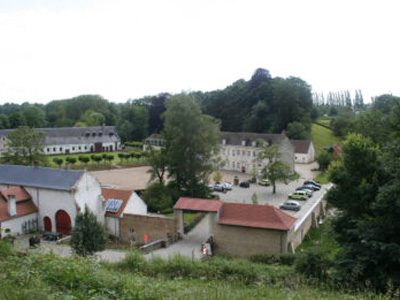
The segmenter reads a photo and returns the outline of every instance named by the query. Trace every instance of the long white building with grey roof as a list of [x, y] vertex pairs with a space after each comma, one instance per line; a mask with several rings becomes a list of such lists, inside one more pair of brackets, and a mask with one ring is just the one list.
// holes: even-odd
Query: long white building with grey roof
[[[45, 155], [60, 154], [85, 153], [92, 152], [117, 151], [121, 149], [121, 141], [114, 126], [98, 126], [94, 127], [75, 127], [53, 128], [38, 128], [34, 130], [44, 133], [45, 138], [43, 151]], [[6, 130], [0, 130], [0, 155], [8, 150], [8, 135], [15, 129], [8, 129]]]

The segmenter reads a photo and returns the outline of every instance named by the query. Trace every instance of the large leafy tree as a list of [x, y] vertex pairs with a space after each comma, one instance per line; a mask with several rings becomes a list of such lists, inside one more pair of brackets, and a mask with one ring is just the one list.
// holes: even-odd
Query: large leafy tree
[[335, 185], [328, 195], [329, 202], [338, 208], [338, 214], [334, 222], [334, 227], [342, 249], [336, 261], [338, 270], [344, 281], [356, 283], [362, 285], [368, 283], [377, 289], [384, 290], [391, 284], [400, 285], [400, 262], [398, 258], [400, 254], [400, 203], [398, 199], [400, 183], [400, 174], [399, 143], [394, 143], [391, 147], [387, 146], [382, 150], [368, 138], [355, 134], [350, 134], [343, 145], [343, 156], [341, 160], [333, 164], [331, 168], [331, 178]]
[[167, 159], [167, 165], [169, 173], [177, 188], [181, 193], [192, 196], [205, 196], [207, 189], [205, 185], [212, 170], [213, 166], [212, 158], [218, 150], [219, 127], [218, 124], [212, 117], [202, 114], [201, 110], [194, 97], [186, 94], [182, 94], [171, 97], [167, 104], [167, 109], [165, 113], [164, 131], [163, 132], [166, 142], [166, 147], [165, 151]]
[[40, 162], [44, 163], [46, 161], [45, 156], [43, 152], [44, 142], [44, 133], [36, 131], [31, 128], [23, 126], [18, 128], [10, 133], [7, 138], [8, 138], [8, 150], [4, 155], [6, 162], [12, 163], [12, 164], [31, 165], [35, 162]]
[[279, 154], [278, 149], [276, 145], [269, 145], [260, 141], [258, 142], [262, 144], [262, 149], [259, 154], [258, 159], [260, 161], [268, 160], [267, 165], [263, 169], [263, 175], [270, 180], [273, 188], [273, 193], [276, 194], [276, 182], [281, 181], [287, 182], [286, 181], [290, 176], [290, 168], [284, 163], [279, 160]]
[[90, 210], [86, 205], [84, 211], [85, 212], [77, 214], [75, 221], [75, 226], [72, 232], [71, 245], [75, 252], [79, 255], [84, 256], [93, 255], [94, 252], [103, 250], [105, 248], [106, 238], [106, 233], [104, 227], [97, 221], [96, 217]]

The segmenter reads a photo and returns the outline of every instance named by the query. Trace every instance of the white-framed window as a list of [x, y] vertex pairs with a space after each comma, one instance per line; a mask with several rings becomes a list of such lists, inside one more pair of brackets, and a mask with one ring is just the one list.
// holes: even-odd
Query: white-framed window
[[242, 140], [242, 144], [241, 142], [242, 146], [246, 146], [246, 141], [244, 140]]
[[224, 139], [222, 139], [222, 145], [226, 145], [226, 140]]

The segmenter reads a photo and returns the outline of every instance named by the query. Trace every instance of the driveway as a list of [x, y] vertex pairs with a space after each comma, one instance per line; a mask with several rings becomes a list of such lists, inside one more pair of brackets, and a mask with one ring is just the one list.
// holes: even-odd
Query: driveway
[[201, 257], [201, 245], [210, 235], [210, 223], [207, 214], [197, 225], [197, 226], [193, 229], [179, 241], [173, 244], [166, 248], [162, 248], [145, 255], [146, 259], [152, 259], [156, 257], [159, 257], [164, 259], [168, 259], [173, 257], [179, 255], [190, 258], [193, 260], [199, 260]]

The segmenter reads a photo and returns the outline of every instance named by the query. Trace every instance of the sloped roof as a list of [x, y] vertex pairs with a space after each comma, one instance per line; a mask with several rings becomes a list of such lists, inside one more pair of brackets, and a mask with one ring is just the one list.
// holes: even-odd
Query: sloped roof
[[105, 200], [115, 199], [122, 200], [122, 203], [120, 207], [117, 212], [112, 212], [106, 211], [106, 216], [111, 217], [120, 217], [123, 212], [133, 192], [134, 191], [128, 190], [116, 189], [102, 188], [102, 196], [103, 196]]
[[311, 144], [311, 140], [298, 140], [292, 139], [290, 140], [295, 149], [294, 152], [297, 153], [301, 153], [305, 154], [308, 153]]
[[[77, 144], [85, 144], [99, 142], [108, 143], [106, 142], [114, 143], [120, 141], [114, 126], [95, 126], [93, 127], [73, 127], [51, 128], [35, 128], [34, 130], [45, 134], [45, 145], [54, 145]], [[7, 135], [15, 129], [8, 129], [6, 130], [0, 130], [0, 137]]]
[[163, 139], [162, 135], [160, 134], [154, 133], [152, 134], [148, 137], [144, 140], [159, 139]]
[[17, 203], [18, 202], [25, 201], [31, 199], [31, 197], [27, 191], [22, 187], [18, 186], [13, 186], [15, 187], [10, 187], [6, 189], [0, 191], [0, 194], [7, 200], [9, 195], [14, 195]]
[[225, 139], [225, 144], [228, 145], [242, 145], [242, 141], [246, 141], [246, 146], [251, 146], [252, 142], [255, 142], [260, 139], [265, 141], [269, 143], [270, 144], [279, 144], [286, 136], [283, 134], [256, 133], [249, 132], [221, 132], [221, 144], [223, 139], [224, 141]]
[[34, 187], [57, 190], [70, 191], [85, 172], [82, 171], [39, 167], [12, 165], [0, 165], [0, 183], [17, 186]]
[[173, 209], [188, 210], [192, 211], [213, 212], [218, 212], [222, 206], [223, 202], [219, 200], [212, 200], [208, 199], [194, 198], [180, 197], [178, 201], [176, 203]]
[[[19, 187], [14, 187], [0, 191], [0, 223], [10, 219], [21, 217], [38, 212], [38, 209], [31, 199], [30, 195], [23, 189]], [[13, 193], [16, 197], [16, 210], [17, 214], [14, 216], [10, 216], [8, 212], [8, 207], [7, 203], [8, 199], [3, 196], [8, 195]]]
[[238, 204], [240, 203], [224, 203], [218, 224], [229, 225], [258, 228], [281, 230], [289, 230], [293, 225], [296, 219], [276, 208], [272, 206], [268, 205]]

